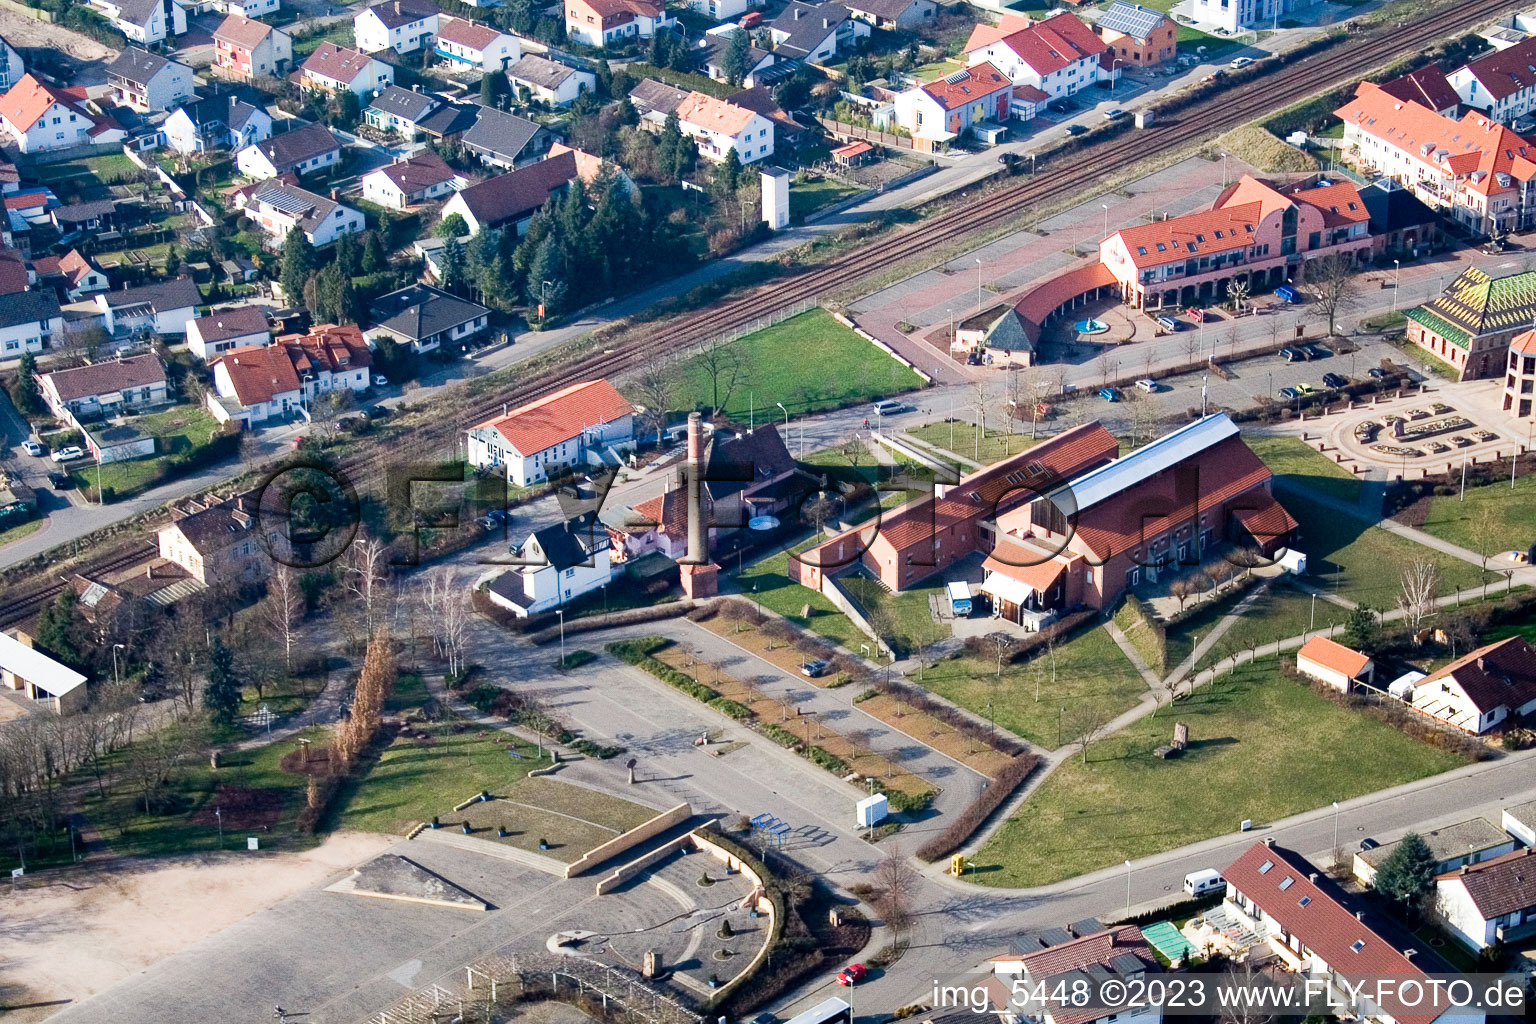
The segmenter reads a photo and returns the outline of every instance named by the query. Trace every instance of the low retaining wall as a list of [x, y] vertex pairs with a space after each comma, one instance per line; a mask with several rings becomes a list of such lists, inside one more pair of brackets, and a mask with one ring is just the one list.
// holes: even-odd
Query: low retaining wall
[[642, 842], [658, 835], [687, 821], [692, 815], [690, 804], [684, 802], [653, 818], [639, 826], [595, 848], [567, 866], [564, 873], [565, 878], [574, 877]]
[[15, 0], [0, 0], [0, 7], [8, 11], [25, 16], [37, 21], [51, 24], [55, 22], [55, 16], [50, 12], [28, 6]]
[[752, 977], [777, 944], [783, 924], [781, 916], [776, 912], [775, 903], [768, 893], [765, 879], [754, 869], [737, 855], [699, 832], [693, 832], [691, 837], [700, 850], [723, 862], [730, 870], [741, 873], [752, 882], [757, 896], [756, 905], [760, 914], [766, 914], [770, 920], [766, 938], [751, 962], [732, 979], [714, 993], [708, 1002], [710, 1007], [718, 1006], [740, 985]]
[[595, 888], [595, 895], [604, 895], [624, 883], [632, 879], [685, 845], [691, 845], [693, 834], [684, 834], [639, 858], [620, 867], [597, 882]]
[[921, 370], [886, 344], [858, 326], [855, 322], [840, 313], [832, 312], [833, 317], [886, 354], [911, 370], [921, 378], [925, 384], [931, 385], [934, 381], [932, 377]]

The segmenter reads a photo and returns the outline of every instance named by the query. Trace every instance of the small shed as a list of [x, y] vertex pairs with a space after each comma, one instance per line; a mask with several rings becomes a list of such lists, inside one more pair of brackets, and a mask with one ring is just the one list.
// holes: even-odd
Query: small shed
[[1314, 636], [1297, 653], [1297, 669], [1301, 674], [1329, 685], [1344, 692], [1349, 692], [1356, 680], [1371, 682], [1374, 674], [1374, 664], [1368, 656], [1322, 636]]
[[869, 142], [861, 140], [844, 145], [831, 150], [830, 155], [836, 164], [843, 167], [855, 167], [873, 161], [876, 157], [874, 148]]
[[70, 714], [84, 709], [87, 697], [86, 677], [34, 648], [30, 636], [17, 630], [16, 634], [0, 633], [0, 682], [14, 690], [24, 691], [27, 698], [44, 705], [58, 715]]
[[958, 617], [965, 617], [971, 614], [973, 606], [973, 602], [969, 584], [963, 581], [948, 582], [946, 588], [951, 612]]
[[85, 432], [88, 448], [101, 464], [123, 461], [154, 455], [156, 448], [156, 437], [144, 432], [129, 422], [120, 422], [92, 428]]
[[1410, 670], [1391, 682], [1387, 688], [1390, 695], [1406, 702], [1412, 702], [1414, 690], [1418, 683], [1426, 677], [1426, 673], [1416, 670]]

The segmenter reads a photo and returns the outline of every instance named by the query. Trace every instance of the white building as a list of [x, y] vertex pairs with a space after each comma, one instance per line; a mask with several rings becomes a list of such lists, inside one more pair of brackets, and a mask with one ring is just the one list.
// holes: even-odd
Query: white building
[[65, 424], [77, 425], [80, 420], [165, 404], [169, 400], [167, 381], [163, 366], [154, 354], [145, 354], [107, 359], [80, 366], [39, 375], [37, 379], [39, 392], [55, 417]]
[[168, 37], [185, 33], [187, 29], [186, 11], [177, 0], [94, 0], [92, 6], [104, 16], [132, 42], [144, 45], [156, 43]]
[[930, 151], [954, 140], [975, 126], [988, 122], [999, 125], [1008, 119], [1013, 102], [1015, 86], [1002, 71], [983, 61], [934, 81], [898, 93], [893, 102], [897, 123], [911, 134], [916, 149]]
[[554, 107], [563, 107], [575, 101], [582, 92], [596, 90], [596, 75], [540, 56], [529, 54], [506, 70], [513, 90], [527, 90], [530, 98]]
[[521, 617], [547, 612], [609, 583], [612, 577], [610, 541], [606, 530], [591, 512], [577, 518], [534, 532], [518, 547], [517, 556], [524, 564], [499, 576], [488, 588], [487, 594], [492, 601]]
[[620, 41], [651, 38], [657, 32], [670, 28], [676, 21], [660, 0], [564, 0], [566, 33], [569, 40], [600, 48]]
[[467, 459], [477, 468], [504, 467], [508, 481], [521, 488], [542, 481], [571, 467], [586, 466], [590, 457], [608, 448], [632, 448], [635, 441], [633, 408], [606, 380], [595, 380], [572, 385], [472, 428], [468, 433]]
[[387, 336], [419, 353], [434, 351], [445, 344], [457, 344], [485, 330], [488, 325], [489, 309], [425, 284], [416, 283], [377, 298], [370, 303], [371, 322], [368, 330], [370, 339]]
[[185, 336], [189, 322], [196, 317], [196, 308], [203, 301], [196, 285], [190, 277], [179, 277], [172, 280], [97, 294], [94, 300], [103, 317], [103, 324], [107, 330], [117, 336], [155, 334]]
[[364, 199], [390, 209], [403, 210], [411, 206], [441, 198], [466, 187], [467, 181], [434, 153], [423, 151], [405, 160], [401, 160], [370, 172], [361, 178]]
[[1474, 952], [1526, 938], [1536, 932], [1536, 863], [1530, 859], [1536, 855], [1536, 849], [1526, 847], [1497, 858], [1441, 875], [1436, 879], [1433, 914], [1453, 937]]
[[1412, 703], [1415, 710], [1476, 735], [1481, 735], [1513, 716], [1524, 715], [1536, 710], [1536, 651], [1522, 637], [1516, 636], [1478, 649], [1432, 673], [1414, 686]]
[[24, 353], [39, 354], [53, 335], [63, 329], [63, 319], [58, 303], [50, 291], [24, 291], [0, 295], [0, 361], [18, 358]]
[[227, 15], [240, 15], [246, 18], [254, 19], [275, 13], [281, 9], [281, 0], [214, 0], [214, 8]]
[[1089, 26], [1070, 13], [1062, 13], [1041, 21], [1005, 15], [998, 26], [976, 25], [964, 49], [967, 61], [971, 65], [989, 62], [1009, 77], [1014, 84], [1030, 86], [1046, 94], [1052, 99], [1066, 97], [1091, 86], [1107, 74], [1100, 63], [1107, 46]]
[[440, 20], [436, 42], [436, 53], [460, 66], [473, 67], [489, 72], [503, 70], [521, 58], [521, 46], [516, 36], [487, 25], [461, 19], [443, 16]]
[[17, 83], [26, 72], [24, 60], [18, 52], [4, 39], [0, 37], [0, 92], [7, 90]]
[[22, 153], [37, 153], [89, 144], [104, 144], [122, 141], [126, 133], [114, 121], [88, 113], [77, 97], [44, 84], [27, 74], [0, 98], [0, 129]]
[[327, 126], [315, 122], [266, 138], [247, 146], [236, 153], [235, 164], [239, 171], [248, 178], [260, 181], [290, 172], [302, 177], [324, 171], [340, 162], [341, 141]]
[[1200, 27], [1214, 26], [1230, 33], [1237, 33], [1250, 29], [1272, 29], [1278, 27], [1279, 23], [1315, 5], [1320, 0], [1190, 0], [1189, 12]]
[[502, 231], [510, 228], [519, 236], [524, 234], [533, 215], [552, 197], [561, 194], [578, 175], [578, 166], [574, 152], [568, 151], [464, 188], [448, 200], [441, 211], [444, 217], [457, 213], [463, 218], [471, 235], [483, 231]]
[[1355, 681], [1372, 682], [1374, 662], [1367, 656], [1319, 634], [1308, 640], [1297, 653], [1297, 668], [1300, 673], [1346, 693], [1353, 688]]
[[331, 93], [345, 88], [362, 98], [387, 87], [393, 83], [393, 69], [387, 64], [359, 51], [338, 46], [333, 42], [325, 41], [300, 66], [298, 85], [302, 88]]
[[688, 0], [687, 6], [696, 13], [718, 21], [724, 21], [738, 18], [749, 11], [763, 5], [755, 0]]
[[193, 69], [187, 65], [137, 47], [126, 47], [106, 69], [114, 102], [141, 112], [169, 110], [191, 96], [193, 88]]
[[277, 76], [287, 71], [292, 59], [292, 41], [288, 33], [238, 14], [231, 14], [214, 32], [215, 53], [212, 70], [227, 78], [248, 82], [260, 77]]
[[208, 395], [207, 406], [219, 422], [237, 422], [245, 429], [270, 419], [298, 415], [307, 417], [309, 403], [322, 394], [346, 389], [356, 393], [368, 388], [371, 352], [358, 327], [328, 324], [315, 327], [309, 334], [284, 336], [271, 345], [232, 349], [217, 358], [213, 365], [214, 392]]
[[858, 39], [869, 36], [871, 29], [868, 23], [853, 17], [848, 8], [835, 0], [814, 4], [798, 0], [792, 0], [768, 26], [774, 45], [773, 52], [778, 60], [795, 59], [811, 63], [826, 63], [840, 52], [845, 53], [856, 49]]
[[354, 37], [357, 48], [366, 53], [375, 53], [391, 49], [400, 54], [410, 53], [430, 43], [431, 37], [438, 32], [439, 14], [431, 5], [411, 0], [385, 0], [354, 16]]
[[682, 132], [697, 141], [700, 155], [713, 162], [724, 162], [729, 151], [734, 149], [741, 164], [745, 165], [770, 158], [774, 151], [774, 125], [769, 119], [751, 110], [700, 92], [690, 92], [676, 111]]
[[253, 305], [213, 311], [207, 316], [196, 318], [189, 323], [186, 337], [188, 351], [206, 363], [233, 349], [268, 345], [272, 339], [269, 323], [261, 309]]
[[88, 698], [87, 677], [33, 648], [31, 636], [0, 633], [0, 683], [14, 690], [23, 691], [26, 698], [46, 707], [58, 716], [85, 710]]
[[265, 110], [232, 96], [213, 96], [177, 107], [163, 123], [162, 128], [167, 147], [175, 152], [190, 155], [217, 149], [241, 150], [271, 137], [272, 120]]
[[342, 235], [362, 232], [365, 228], [364, 218], [358, 211], [294, 185], [270, 180], [254, 191], [243, 203], [244, 212], [266, 233], [273, 247], [280, 246], [287, 235], [295, 226], [300, 227], [310, 242], [317, 247], [330, 244]]
[[1474, 60], [1446, 77], [1462, 102], [1471, 107], [1482, 110], [1498, 121], [1507, 124], [1530, 113], [1536, 106], [1536, 36], [1507, 48]]
[[[1507, 854], [1515, 848], [1516, 841], [1487, 818], [1474, 818], [1418, 833], [1434, 860], [1434, 873], [1439, 874], [1460, 870], [1465, 866], [1479, 864]], [[1364, 885], [1373, 886], [1378, 869], [1402, 845], [1400, 839], [1354, 853], [1351, 866], [1353, 874]]]

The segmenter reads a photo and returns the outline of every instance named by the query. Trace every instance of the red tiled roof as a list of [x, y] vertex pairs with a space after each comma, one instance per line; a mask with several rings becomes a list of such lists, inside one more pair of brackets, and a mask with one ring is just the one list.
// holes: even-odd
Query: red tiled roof
[[756, 113], [748, 109], [700, 92], [689, 92], [675, 112], [680, 121], [733, 137], [745, 129]]
[[1304, 658], [1326, 669], [1340, 673], [1351, 679], [1357, 678], [1370, 662], [1370, 657], [1321, 635], [1310, 638], [1298, 652], [1297, 659]]
[[1040, 326], [1049, 315], [1065, 302], [1096, 288], [1114, 285], [1117, 281], [1111, 269], [1100, 262], [1096, 261], [1044, 282], [1022, 297], [1014, 309], [1034, 333], [1030, 340], [1037, 341]]
[[478, 50], [483, 50], [503, 34], [500, 31], [490, 26], [459, 18], [444, 18], [440, 20], [438, 35], [440, 39]]
[[24, 210], [45, 207], [48, 201], [48, 193], [43, 191], [25, 193], [17, 195], [8, 195], [4, 197], [4, 206], [10, 210]]
[[1439, 66], [1431, 64], [1380, 85], [1382, 90], [1401, 100], [1415, 102], [1436, 111], [1453, 110], [1460, 104], [1460, 98]]
[[247, 18], [240, 14], [230, 14], [214, 31], [214, 41], [222, 41], [245, 50], [254, 49], [273, 31], [272, 27], [259, 21]]
[[1079, 59], [1101, 55], [1108, 47], [1086, 24], [1072, 14], [1064, 12], [1003, 36], [995, 35], [996, 29], [984, 33], [979, 25], [964, 49], [968, 53], [997, 41], [1002, 42], [1039, 75], [1043, 76], [1066, 67]]
[[971, 102], [985, 99], [1012, 87], [1011, 80], [989, 62], [984, 61], [963, 70], [921, 86], [922, 91], [931, 97], [946, 111], [956, 109]]
[[1033, 86], [1025, 84], [1014, 85], [1014, 97], [1021, 100], [1037, 103], [1049, 100], [1049, 94]]
[[357, 50], [341, 47], [330, 41], [325, 41], [305, 60], [300, 69], [301, 74], [310, 75], [349, 84], [353, 81], [366, 69], [373, 58]]
[[1126, 953], [1136, 956], [1147, 964], [1154, 965], [1158, 962], [1141, 931], [1136, 925], [1122, 925], [1108, 930], [1087, 935], [1022, 956], [1020, 960], [1025, 972], [1033, 977], [1043, 977], [1083, 970], [1097, 964], [1107, 964], [1111, 958]]
[[1049, 552], [1032, 550], [1010, 538], [1004, 536], [983, 563], [983, 569], [997, 572], [1009, 578], [1028, 585], [1038, 593], [1045, 594], [1065, 570], [1065, 563], [1056, 559]]
[[229, 377], [237, 399], [244, 407], [271, 401], [274, 395], [298, 391], [300, 387], [298, 375], [284, 348], [275, 346], [250, 346], [233, 349], [215, 361], [213, 365], [223, 364]]
[[1474, 76], [1492, 100], [1498, 101], [1536, 84], [1536, 38], [1529, 38], [1514, 45], [1468, 62], [1464, 69]]
[[1450, 676], [1482, 714], [1503, 705], [1514, 708], [1536, 698], [1536, 651], [1523, 637], [1515, 636], [1477, 649], [1434, 672], [1418, 685], [1423, 685]]
[[285, 350], [289, 359], [299, 374], [328, 371], [334, 373], [368, 368], [371, 364], [371, 353], [360, 329], [354, 325], [323, 324], [315, 327], [306, 335], [286, 335], [277, 339], [274, 346]]
[[1438, 876], [1437, 881], [1462, 885], [1485, 922], [1517, 911], [1536, 907], [1536, 860], [1529, 859], [1536, 854], [1536, 848], [1528, 847]]
[[476, 429], [488, 427], [497, 429], [519, 454], [529, 456], [575, 437], [584, 429], [615, 420], [634, 411], [628, 402], [604, 379], [575, 384], [511, 411], [504, 416], [480, 424]]
[[[635, 515], [630, 532], [642, 532], [653, 530], [664, 535], [677, 538], [686, 537], [688, 525], [687, 493], [683, 487], [673, 487], [654, 497], [633, 507]], [[706, 489], [700, 496], [707, 517], [712, 509], [712, 501]]]
[[1523, 355], [1536, 355], [1536, 330], [1527, 330], [1515, 336], [1510, 342], [1509, 351]]
[[58, 261], [58, 271], [64, 275], [71, 285], [77, 285], [84, 276], [96, 269], [78, 250], [72, 249]]
[[1273, 495], [1266, 492], [1261, 496], [1257, 494], [1253, 495], [1256, 507], [1234, 510], [1235, 518], [1262, 547], [1271, 541], [1290, 537], [1298, 524]]
[[1305, 187], [1303, 183], [1297, 183], [1282, 190], [1282, 194], [1318, 209], [1322, 215], [1325, 228], [1333, 228], [1369, 221], [1369, 212], [1360, 196], [1358, 188], [1351, 181], [1339, 180], [1325, 186]]
[[21, 80], [0, 98], [0, 115], [19, 131], [29, 130], [56, 102], [83, 113], [77, 106], [77, 98], [67, 91], [50, 87], [26, 73]]
[[458, 174], [441, 157], [430, 151], [422, 151], [405, 160], [377, 169], [407, 196], [445, 182], [452, 181]]
[[872, 151], [873, 147], [867, 142], [861, 140], [831, 149], [830, 155], [834, 157], [851, 158]]
[[1253, 243], [1253, 233], [1263, 214], [1261, 204], [1253, 202], [1213, 210], [1197, 212], [1123, 229], [1117, 232], [1131, 263], [1140, 270], [1170, 263], [1181, 263], [1202, 254], [1246, 248]]
[[[1428, 976], [1335, 896], [1331, 888], [1326, 890], [1310, 879], [1318, 870], [1296, 852], [1261, 842], [1255, 844], [1222, 872], [1224, 880], [1259, 906], [1267, 918], [1293, 936], [1345, 979], [1380, 977], [1424, 979]], [[1400, 1012], [1392, 1014], [1399, 1024], [1432, 1024], [1439, 1012], [1418, 1014]]]

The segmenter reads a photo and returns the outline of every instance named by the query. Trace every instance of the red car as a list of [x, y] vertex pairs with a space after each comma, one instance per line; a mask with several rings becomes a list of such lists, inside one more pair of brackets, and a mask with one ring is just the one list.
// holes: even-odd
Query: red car
[[1205, 311], [1201, 308], [1191, 307], [1186, 311], [1191, 320], [1198, 322], [1202, 321], [1205, 316]]
[[839, 985], [846, 986], [852, 986], [863, 980], [868, 973], [866, 966], [861, 963], [855, 963], [845, 968], [837, 974], [836, 980]]

